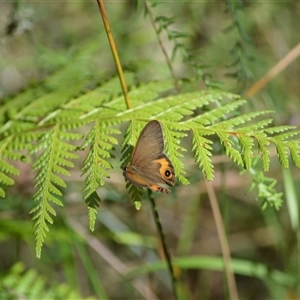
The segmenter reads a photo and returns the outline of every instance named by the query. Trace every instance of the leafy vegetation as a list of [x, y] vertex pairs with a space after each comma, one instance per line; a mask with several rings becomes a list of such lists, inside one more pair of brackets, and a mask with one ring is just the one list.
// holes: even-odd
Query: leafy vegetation
[[[65, 5], [67, 16], [72, 6], [77, 17], [82, 8], [87, 19], [93, 14], [94, 23], [87, 22], [88, 39], [83, 34], [73, 37], [76, 48], [71, 51], [69, 46], [61, 45], [62, 50], [55, 52], [41, 46], [39, 60], [35, 67], [26, 55], [15, 61], [8, 53], [0, 65], [4, 68], [15, 65], [22, 70], [22, 63], [43, 73], [14, 93], [5, 90], [5, 82], [2, 82], [2, 103], [0, 109], [0, 196], [9, 203], [17, 189], [21, 163], [29, 164], [35, 175], [32, 184], [34, 192], [25, 199], [32, 207], [25, 209], [26, 215], [30, 210], [34, 228], [36, 257], [41, 257], [43, 247], [57, 226], [65, 227], [68, 219], [62, 211], [71, 207], [72, 199], [85, 204], [90, 230], [124, 249], [125, 253], [118, 253], [126, 260], [130, 259], [124, 254], [129, 251], [142, 258], [133, 245], [137, 242], [154, 256], [155, 241], [135, 234], [129, 221], [125, 226], [117, 216], [109, 213], [108, 205], [115, 206], [129, 194], [138, 209], [148, 210], [143, 191], [131, 185], [118, 180], [122, 172], [118, 166], [127, 164], [142, 127], [152, 119], [160, 120], [163, 128], [166, 153], [174, 165], [177, 183], [171, 194], [166, 209], [171, 211], [171, 204], [188, 206], [178, 215], [185, 230], [178, 230], [176, 237], [178, 245], [190, 240], [180, 253], [184, 256], [175, 259], [175, 266], [185, 275], [178, 275], [178, 286], [182, 288], [183, 298], [193, 291], [180, 277], [188, 276], [188, 269], [223, 270], [222, 261], [196, 255], [192, 264], [187, 256], [194, 251], [192, 237], [199, 225], [195, 214], [206, 199], [202, 190], [196, 186], [203, 179], [211, 181], [223, 178], [218, 197], [225, 200], [220, 203], [229, 236], [234, 235], [230, 215], [240, 224], [255, 222], [252, 212], [246, 210], [244, 218], [243, 196], [228, 186], [224, 178], [230, 173], [229, 162], [235, 173], [234, 178], [241, 178], [241, 170], [253, 179], [237, 187], [244, 195], [248, 189], [252, 209], [257, 198], [263, 211], [255, 211], [263, 217], [256, 230], [265, 230], [265, 236], [270, 231], [275, 240], [267, 242], [273, 254], [280, 251], [282, 256], [287, 255], [289, 268], [278, 270], [276, 264], [271, 265], [272, 271], [268, 272], [268, 263], [255, 264], [259, 257], [252, 253], [256, 245], [243, 250], [232, 258], [233, 273], [261, 280], [264, 284], [256, 298], [270, 297], [296, 291], [298, 283], [298, 271], [293, 261], [300, 258], [296, 249], [298, 225], [292, 220], [291, 246], [285, 244], [283, 232], [278, 239], [276, 230], [282, 232], [286, 230], [273, 208], [280, 210], [285, 197], [273, 166], [288, 168], [299, 174], [300, 160], [299, 131], [292, 121], [281, 121], [277, 116], [282, 110], [282, 118], [292, 120], [293, 114], [298, 108], [294, 102], [278, 103], [270, 100], [275, 93], [282, 96], [286, 89], [290, 90], [289, 98], [297, 99], [289, 82], [282, 79], [276, 87], [272, 85], [249, 104], [243, 95], [233, 91], [245, 91], [252, 83], [252, 78], [258, 78], [276, 62], [275, 58], [259, 66], [263, 59], [258, 50], [250, 41], [258, 42], [264, 35], [255, 33], [254, 14], [259, 9], [256, 3], [244, 5], [241, 1], [232, 2], [228, 0], [223, 8], [227, 13], [205, 3], [178, 4], [174, 9], [174, 17], [168, 14], [164, 3], [140, 2], [147, 14], [140, 21], [141, 7], [132, 12], [129, 4], [122, 4], [122, 9], [108, 5], [109, 17], [122, 59], [132, 107], [126, 107], [118, 77], [115, 73], [104, 31], [100, 25], [100, 16], [91, 11], [87, 4]], [[149, 63], [151, 43], [156, 43], [153, 37], [142, 35], [146, 39], [145, 56], [134, 48], [140, 39], [125, 30], [133, 30], [130, 21], [123, 18], [130, 10], [136, 27], [143, 26], [150, 20], [148, 28], [164, 51], [165, 65], [160, 64], [159, 48], [154, 51], [155, 55]], [[203, 26], [209, 26], [205, 9], [212, 10], [211, 19], [216, 20], [223, 15], [225, 32], [218, 32], [217, 42], [202, 30], [200, 34], [195, 21], [203, 19]], [[295, 19], [297, 12], [285, 4], [274, 4], [275, 8], [264, 3], [270, 32], [275, 25], [270, 19], [276, 12], [291, 13]], [[21, 6], [6, 7], [16, 14], [19, 28], [26, 18], [22, 14], [26, 8], [35, 9], [28, 4], [17, 3]], [[77, 249], [90, 275], [96, 272], [86, 253], [82, 254], [82, 243], [77, 241]], [[122, 268], [116, 272], [121, 276], [140, 276], [145, 270]], [[166, 297], [168, 283], [158, 276], [162, 298]], [[142, 294], [131, 280], [132, 287], [126, 294], [128, 298]], [[75, 32], [68, 28], [60, 37], [51, 32], [49, 43], [55, 45], [55, 39]], [[237, 281], [243, 298], [252, 299], [245, 289], [243, 280]], [[17, 39], [26, 40], [25, 36], [7, 33], [10, 43], [16, 43]], [[149, 260], [148, 272], [166, 267]], [[206, 288], [202, 295], [198, 289], [193, 296], [207, 298], [210, 291]], [[26, 31], [32, 37], [42, 34], [38, 28]], [[294, 201], [287, 204], [297, 210], [297, 197], [291, 196]], [[225, 163], [216, 164], [215, 159], [225, 154]], [[109, 264], [118, 265], [115, 257], [110, 254]], [[125, 34], [131, 52], [123, 48]], [[73, 182], [77, 171], [81, 177], [77, 184]], [[99, 222], [105, 229], [103, 233], [97, 233]], [[226, 61], [219, 61], [222, 52], [226, 53]], [[83, 235], [82, 240], [91, 246], [92, 242]], [[191, 17], [187, 23], [181, 9]], [[231, 76], [215, 75], [224, 70]], [[242, 204], [229, 204], [229, 199], [234, 202], [239, 199]], [[104, 295], [104, 291], [93, 291], [97, 296]], [[242, 13], [252, 16], [247, 22]], [[3, 45], [2, 56], [9, 46]], [[46, 27], [47, 22], [35, 19]], [[279, 285], [274, 291], [271, 287], [275, 283]], [[194, 205], [200, 197], [202, 204]], [[298, 185], [288, 185], [294, 190]], [[112, 292], [112, 298], [120, 296]], [[250, 63], [255, 58], [253, 68]], [[110, 216], [110, 221], [102, 212]], [[219, 297], [224, 293], [218, 290]], [[291, 25], [286, 24], [283, 31]], [[39, 46], [43, 40], [40, 35]], [[285, 183], [292, 181], [292, 176]], [[176, 243], [172, 248], [176, 251]]]
[[[0, 287], [0, 292], [1, 298], [6, 299], [12, 299], [21, 298], [25, 297], [29, 299], [70, 299], [81, 298], [78, 292], [65, 284], [58, 284], [57, 282], [55, 286], [54, 282], [51, 287], [47, 287], [47, 281], [45, 277], [40, 276], [36, 270], [25, 270], [25, 266], [21, 263], [17, 263], [12, 267], [10, 271], [7, 275], [3, 276]], [[83, 298], [81, 299], [94, 299], [92, 298]]]

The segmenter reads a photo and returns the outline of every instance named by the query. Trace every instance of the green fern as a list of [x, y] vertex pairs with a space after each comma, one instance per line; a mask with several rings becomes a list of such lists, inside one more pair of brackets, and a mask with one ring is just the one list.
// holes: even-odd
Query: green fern
[[[269, 206], [274, 207], [278, 211], [281, 206], [284, 200], [282, 199], [283, 193], [281, 192], [277, 192], [275, 188], [276, 184], [277, 184], [277, 180], [273, 178], [267, 177], [264, 173], [253, 168], [252, 167], [249, 171], [253, 177], [253, 181], [251, 185], [248, 190], [249, 192], [257, 188], [258, 192], [257, 193], [256, 200], [258, 200], [262, 202], [261, 206], [263, 210], [267, 208]], [[256, 164], [258, 160], [255, 160], [254, 164]]]
[[100, 199], [96, 192], [97, 189], [105, 184], [103, 178], [109, 178], [107, 170], [112, 168], [110, 164], [106, 161], [111, 157], [111, 153], [113, 146], [117, 144], [117, 140], [111, 134], [120, 134], [119, 130], [110, 128], [108, 122], [106, 122], [95, 120], [93, 127], [87, 135], [85, 142], [81, 148], [83, 149], [90, 145], [90, 150], [83, 164], [83, 173], [86, 177], [85, 182], [85, 187], [83, 191], [83, 196], [89, 208], [89, 213], [90, 227], [93, 231], [96, 218], [96, 208]]
[[173, 126], [165, 126], [163, 121], [160, 121], [163, 125], [165, 141], [166, 146], [165, 147], [165, 151], [168, 156], [172, 162], [175, 170], [176, 176], [181, 183], [184, 184], [188, 184], [189, 182], [185, 176], [186, 173], [184, 169], [184, 165], [183, 162], [178, 158], [183, 156], [181, 152], [183, 152], [187, 150], [181, 146], [180, 145], [180, 140], [186, 136], [187, 136], [187, 134], [183, 132], [178, 131], [178, 130], [176, 132], [176, 128], [178, 129], [178, 125], [177, 127], [174, 123]]
[[196, 161], [207, 179], [208, 180], [212, 180], [214, 176], [213, 177], [214, 168], [210, 157], [212, 156], [212, 146], [210, 146], [214, 143], [210, 140], [203, 137], [198, 131], [194, 130], [193, 130], [192, 151], [194, 152], [195, 158]]
[[96, 192], [93, 193], [92, 192], [86, 200], [86, 202], [88, 206], [88, 213], [89, 223], [89, 227], [91, 231], [94, 231], [96, 221], [98, 212], [96, 207], [99, 205], [100, 200], [101, 200]]
[[[292, 138], [300, 132], [291, 126], [268, 127], [272, 120], [269, 111], [262, 111], [239, 115], [237, 110], [246, 102], [234, 94], [213, 89], [168, 96], [172, 83], [168, 81], [155, 82], [131, 87], [129, 96], [134, 104], [133, 108], [126, 110], [123, 98], [119, 94], [118, 80], [111, 78], [92, 91], [82, 94], [78, 93], [79, 87], [75, 92], [76, 96], [62, 88], [51, 91], [48, 97], [41, 95], [26, 107], [18, 99], [25, 97], [23, 92], [12, 100], [16, 105], [14, 112], [10, 114], [11, 105], [6, 107], [0, 116], [2, 121], [0, 147], [0, 181], [3, 186], [14, 184], [13, 178], [19, 171], [12, 165], [11, 160], [29, 160], [26, 151], [37, 156], [32, 168], [38, 171], [35, 180], [36, 192], [33, 199], [38, 203], [33, 210], [36, 239], [36, 252], [39, 257], [45, 237], [56, 213], [54, 204], [62, 207], [63, 189], [67, 186], [61, 176], [69, 175], [69, 169], [74, 167], [71, 161], [78, 158], [76, 151], [85, 151], [86, 156], [83, 161], [82, 172], [85, 179], [83, 198], [87, 204], [91, 231], [94, 227], [100, 199], [96, 190], [105, 184], [105, 179], [109, 177], [114, 148], [119, 143], [115, 136], [121, 133], [115, 126], [130, 122], [122, 146], [121, 165], [129, 164], [131, 154], [143, 126], [152, 119], [159, 120], [162, 125], [165, 143], [165, 152], [173, 163], [178, 181], [186, 185], [188, 181], [181, 158], [188, 149], [182, 146], [182, 139], [191, 133], [192, 137], [192, 149], [196, 161], [208, 180], [214, 179], [214, 167], [211, 160], [215, 138], [223, 145], [225, 153], [237, 164], [246, 169], [251, 169], [257, 148], [264, 171], [268, 171], [270, 163], [269, 146], [273, 144], [277, 150], [279, 160], [283, 166], [288, 167], [290, 155], [296, 166], [300, 167], [300, 150], [299, 141]], [[128, 184], [130, 196], [134, 199], [137, 209], [141, 204], [140, 189]], [[55, 103], [43, 105], [42, 99], [51, 99], [56, 98]], [[50, 82], [53, 86], [58, 83], [52, 78]], [[5, 119], [4, 115], [12, 115], [12, 119]], [[5, 196], [4, 190], [1, 186], [0, 195]], [[200, 108], [205, 113], [199, 113]], [[77, 147], [78, 142], [83, 146]]]
[[[0, 142], [0, 154], [1, 152], [0, 159], [0, 182], [2, 185], [9, 186], [14, 185], [14, 181], [10, 176], [10, 175], [14, 175], [15, 176], [19, 175], [19, 171], [12, 165], [7, 162], [6, 159], [12, 159], [15, 155], [16, 154], [8, 149], [11, 138], [8, 138]], [[0, 187], [0, 195], [1, 197], [5, 197], [5, 193], [4, 189]]]
[[48, 228], [47, 223], [53, 224], [52, 214], [54, 217], [56, 214], [55, 210], [51, 207], [51, 202], [59, 206], [63, 206], [63, 204], [59, 198], [63, 195], [59, 188], [65, 188], [66, 184], [58, 175], [62, 175], [69, 176], [70, 174], [66, 168], [72, 168], [73, 164], [69, 159], [78, 159], [77, 155], [72, 152], [77, 148], [73, 145], [65, 142], [62, 140], [75, 140], [81, 138], [81, 135], [64, 131], [64, 128], [56, 125], [42, 136], [39, 142], [32, 151], [32, 154], [42, 150], [41, 155], [36, 159], [33, 165], [33, 170], [39, 170], [35, 178], [37, 190], [33, 196], [34, 200], [39, 202], [38, 205], [30, 212], [36, 214], [33, 218], [36, 231], [36, 253], [39, 258], [41, 254], [41, 250]]
[[[222, 119], [228, 114], [231, 112], [235, 111], [236, 109], [244, 104], [245, 104], [245, 100], [241, 100], [237, 99], [237, 100], [232, 102], [226, 103], [225, 104], [214, 109], [194, 117], [194, 118], [189, 121], [201, 124], [205, 126], [209, 125], [214, 124], [217, 120]], [[231, 94], [227, 94], [226, 96], [230, 98], [234, 95]], [[232, 99], [235, 100], [235, 98]], [[205, 128], [204, 126], [203, 129]]]
[[134, 205], [137, 210], [141, 210], [140, 209], [142, 205], [142, 197], [141, 192], [142, 189], [137, 187], [132, 184], [128, 182], [126, 184], [126, 188], [128, 191], [130, 196], [133, 201]]

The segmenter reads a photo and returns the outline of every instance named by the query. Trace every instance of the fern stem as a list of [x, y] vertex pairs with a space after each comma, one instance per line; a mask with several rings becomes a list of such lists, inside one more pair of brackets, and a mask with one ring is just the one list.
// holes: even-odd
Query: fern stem
[[171, 59], [170, 59], [162, 41], [158, 32], [154, 17], [148, 2], [147, 0], [143, 0], [146, 9], [149, 15], [151, 23], [153, 27], [157, 37], [158, 41], [166, 60], [168, 66], [170, 70], [172, 76], [174, 80], [174, 84], [176, 89], [179, 94], [180, 90], [180, 86], [178, 82], [178, 80], [172, 65]]
[[151, 190], [148, 190], [148, 197], [150, 200], [152, 211], [156, 226], [158, 232], [160, 237], [163, 248], [164, 255], [166, 259], [169, 271], [172, 281], [172, 285], [173, 295], [175, 300], [179, 300], [178, 299], [176, 288], [176, 280], [172, 263], [171, 256], [169, 252], [166, 244], [162, 226], [160, 220], [156, 204], [154, 198], [153, 199]]
[[116, 66], [122, 89], [126, 104], [127, 109], [129, 109], [132, 107], [128, 94], [127, 87], [125, 79], [117, 50], [112, 34], [109, 23], [104, 5], [103, 0], [97, 0], [97, 1], [102, 18], [104, 26], [112, 52]]
[[215, 193], [211, 183], [205, 180], [204, 181], [209, 198], [213, 213], [216, 225], [223, 257], [224, 261], [225, 271], [228, 284], [228, 288], [230, 297], [230, 299], [235, 300], [239, 300], [236, 283], [232, 270], [232, 266], [229, 246], [227, 241], [221, 214], [220, 211]]

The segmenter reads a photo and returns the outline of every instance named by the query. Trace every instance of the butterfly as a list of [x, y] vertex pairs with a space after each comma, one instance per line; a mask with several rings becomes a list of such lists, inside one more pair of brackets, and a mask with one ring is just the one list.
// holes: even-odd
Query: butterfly
[[130, 164], [123, 169], [123, 174], [126, 179], [137, 187], [146, 187], [154, 191], [164, 193], [168, 193], [171, 191], [164, 186], [166, 185], [173, 186], [175, 181], [175, 175], [173, 166], [169, 158], [163, 153], [164, 149], [164, 142], [162, 128], [161, 124], [157, 120], [152, 120], [144, 127], [138, 139], [132, 154]]

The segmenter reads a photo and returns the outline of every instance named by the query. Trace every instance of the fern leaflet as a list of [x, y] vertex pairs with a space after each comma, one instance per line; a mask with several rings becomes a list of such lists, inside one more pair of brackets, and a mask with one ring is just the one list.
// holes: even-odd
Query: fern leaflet
[[81, 148], [82, 149], [86, 148], [87, 146], [91, 146], [87, 156], [84, 161], [82, 170], [84, 175], [86, 176], [85, 181], [85, 187], [83, 191], [83, 195], [89, 207], [95, 209], [97, 205], [97, 200], [100, 200], [96, 193], [96, 190], [105, 183], [103, 178], [109, 178], [107, 170], [112, 168], [110, 164], [106, 160], [111, 157], [111, 151], [113, 148], [113, 146], [117, 144], [117, 140], [111, 134], [119, 134], [119, 130], [109, 127], [106, 122], [103, 122], [96, 119], [94, 124], [87, 136], [85, 141]]
[[50, 130], [44, 134], [38, 144], [32, 149], [32, 153], [42, 150], [42, 154], [38, 157], [33, 166], [33, 170], [39, 170], [35, 178], [37, 190], [32, 198], [38, 202], [37, 206], [30, 212], [35, 214], [33, 218], [36, 238], [36, 254], [39, 258], [41, 254], [41, 250], [48, 228], [47, 223], [53, 224], [53, 220], [51, 216], [55, 216], [56, 214], [55, 210], [51, 207], [51, 202], [59, 206], [63, 205], [61, 200], [59, 199], [62, 195], [60, 188], [66, 187], [65, 182], [57, 175], [70, 175], [70, 174], [66, 167], [73, 167], [73, 164], [68, 160], [78, 158], [78, 156], [72, 152], [77, 148], [75, 146], [62, 141], [62, 139], [77, 139], [81, 137], [81, 135], [68, 133], [61, 131], [60, 125], [56, 125]]

